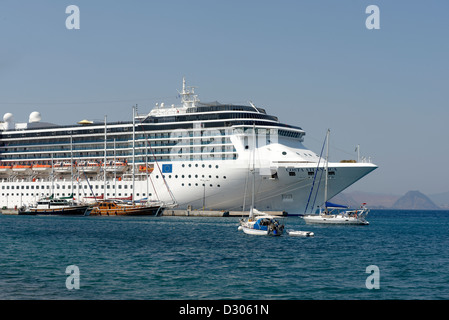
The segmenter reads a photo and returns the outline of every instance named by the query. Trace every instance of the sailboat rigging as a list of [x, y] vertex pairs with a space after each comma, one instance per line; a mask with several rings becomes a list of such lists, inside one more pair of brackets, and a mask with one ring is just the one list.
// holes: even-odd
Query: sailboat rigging
[[[255, 124], [253, 124], [252, 137], [253, 146], [252, 151], [252, 165], [250, 171], [252, 178], [252, 186], [251, 203], [248, 220], [242, 219], [240, 222], [239, 230], [243, 230], [244, 233], [254, 235], [269, 235], [278, 236], [282, 235], [284, 229], [284, 225], [277, 219], [273, 216], [264, 213], [260, 211], [255, 208], [255, 155], [256, 143]], [[255, 217], [257, 213], [258, 217], [256, 219]]]
[[[344, 224], [367, 225], [370, 223], [365, 219], [369, 211], [370, 210], [365, 207], [366, 203], [363, 203], [360, 209], [356, 210], [345, 210], [350, 208], [349, 207], [328, 202], [328, 176], [329, 170], [328, 166], [329, 160], [329, 139], [330, 131], [328, 128], [325, 141], [326, 145], [326, 153], [324, 173], [325, 173], [324, 202], [323, 201], [324, 211], [321, 205], [318, 214], [306, 214], [302, 216], [306, 223], [333, 224]], [[314, 183], [312, 185], [311, 194], [312, 194]], [[315, 193], [318, 194], [318, 189]], [[313, 209], [314, 203], [312, 207]], [[310, 194], [309, 199], [310, 201]]]

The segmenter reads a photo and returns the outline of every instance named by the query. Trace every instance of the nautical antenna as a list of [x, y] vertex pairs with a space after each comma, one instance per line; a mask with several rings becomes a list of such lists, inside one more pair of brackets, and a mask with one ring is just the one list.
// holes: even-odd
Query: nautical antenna
[[179, 92], [177, 93], [181, 96], [181, 100], [183, 104], [183, 106], [187, 108], [196, 106], [195, 103], [200, 101], [199, 100], [197, 94], [196, 96], [194, 90], [196, 87], [191, 86], [187, 87], [185, 77], [183, 77], [183, 85], [182, 92], [177, 91]]

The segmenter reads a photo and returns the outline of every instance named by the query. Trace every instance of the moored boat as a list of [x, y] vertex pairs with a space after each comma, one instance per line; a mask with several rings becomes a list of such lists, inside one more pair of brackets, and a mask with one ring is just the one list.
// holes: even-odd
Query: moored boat
[[349, 207], [331, 203], [326, 202], [325, 209], [318, 214], [305, 215], [302, 217], [306, 223], [311, 224], [328, 224], [351, 225], [369, 225], [369, 222], [365, 219], [369, 211], [366, 207], [364, 202], [359, 210], [346, 210], [350, 208]]
[[91, 215], [111, 216], [118, 215], [137, 216], [146, 215], [153, 216], [157, 216], [162, 213], [163, 209], [163, 205], [154, 205], [150, 206], [148, 205], [132, 204], [128, 204], [115, 200], [105, 200], [107, 201], [102, 201], [95, 204], [91, 213]]
[[252, 235], [266, 235], [279, 236], [283, 234], [284, 226], [276, 217], [269, 215], [264, 214], [256, 218], [251, 218], [251, 217], [247, 220], [242, 220], [238, 230], [243, 230], [244, 233]]
[[19, 215], [50, 215], [79, 216], [88, 216], [92, 210], [92, 207], [88, 205], [79, 205], [68, 201], [64, 199], [40, 199], [36, 205], [28, 207], [23, 207], [19, 209]]

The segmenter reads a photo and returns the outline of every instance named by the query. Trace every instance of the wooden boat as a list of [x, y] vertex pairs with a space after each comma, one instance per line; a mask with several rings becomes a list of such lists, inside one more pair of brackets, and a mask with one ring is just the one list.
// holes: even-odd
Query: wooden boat
[[160, 205], [156, 205], [152, 206], [131, 204], [122, 203], [118, 201], [114, 200], [105, 200], [107, 201], [102, 201], [95, 204], [91, 213], [91, 215], [112, 216], [117, 215], [138, 216], [142, 215], [153, 216], [157, 216], [163, 211], [163, 207]]

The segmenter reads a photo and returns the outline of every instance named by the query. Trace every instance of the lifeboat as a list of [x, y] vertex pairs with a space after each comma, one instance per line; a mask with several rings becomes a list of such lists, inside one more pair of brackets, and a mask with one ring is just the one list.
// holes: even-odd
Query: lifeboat
[[47, 173], [51, 172], [52, 168], [52, 166], [51, 165], [35, 164], [37, 165], [33, 165], [32, 168], [33, 172], [41, 174]]
[[32, 166], [30, 165], [15, 165], [12, 167], [12, 171], [17, 174], [22, 175], [30, 174], [31, 172]]
[[0, 167], [0, 175], [8, 175], [12, 174], [12, 166], [8, 165], [3, 165], [1, 166]]
[[87, 161], [83, 161], [79, 163], [78, 163], [77, 167], [79, 171], [86, 173], [98, 173], [100, 169], [100, 164], [95, 162]]
[[125, 162], [119, 161], [109, 161], [104, 167], [104, 168], [106, 171], [107, 172], [117, 173], [121, 173], [127, 170], [127, 165]]
[[55, 163], [53, 167], [54, 167], [54, 171], [57, 173], [68, 174], [70, 174], [72, 166], [70, 162], [59, 162]]
[[141, 165], [140, 167], [139, 165], [139, 172], [144, 173], [152, 173], [154, 169], [154, 167]]

